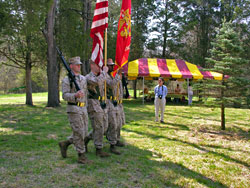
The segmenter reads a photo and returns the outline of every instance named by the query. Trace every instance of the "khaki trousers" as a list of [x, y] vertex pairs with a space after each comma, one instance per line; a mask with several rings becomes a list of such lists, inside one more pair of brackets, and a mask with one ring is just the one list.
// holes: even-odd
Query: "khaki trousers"
[[161, 112], [161, 119], [159, 120], [164, 121], [164, 115], [166, 100], [165, 98], [159, 99], [160, 98], [155, 98], [154, 105], [155, 103], [155, 121], [157, 121], [158, 123], [159, 119], [159, 108]]

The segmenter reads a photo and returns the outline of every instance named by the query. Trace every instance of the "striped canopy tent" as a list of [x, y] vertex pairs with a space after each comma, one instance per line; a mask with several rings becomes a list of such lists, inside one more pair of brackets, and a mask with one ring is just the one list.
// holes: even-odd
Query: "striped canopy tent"
[[196, 65], [190, 63], [186, 61], [177, 59], [167, 59], [145, 58], [141, 58], [136, 60], [128, 62], [124, 67], [123, 69], [126, 76], [131, 79], [134, 79], [138, 77], [143, 77], [147, 78], [160, 77], [168, 78], [183, 79], [196, 79], [194, 80], [201, 79], [209, 79], [222, 80], [222, 74], [216, 72], [206, 71], [202, 71], [202, 68]]

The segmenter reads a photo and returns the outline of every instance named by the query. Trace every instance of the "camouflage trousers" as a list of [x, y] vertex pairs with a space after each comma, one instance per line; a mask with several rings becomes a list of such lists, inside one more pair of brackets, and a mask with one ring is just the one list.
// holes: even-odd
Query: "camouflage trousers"
[[103, 147], [103, 138], [104, 134], [107, 129], [108, 125], [107, 126], [108, 120], [108, 118], [106, 113], [96, 112], [92, 112], [88, 114], [91, 122], [92, 129], [93, 130], [89, 132], [88, 137], [91, 139], [93, 139], [95, 147], [98, 149], [104, 148]]
[[117, 136], [117, 141], [120, 140], [120, 134], [122, 127], [125, 123], [125, 115], [124, 111], [123, 106], [124, 105], [120, 104], [118, 106], [118, 111], [117, 126], [116, 130]]
[[111, 145], [115, 145], [117, 141], [117, 129], [118, 123], [117, 125], [118, 121], [117, 123], [118, 117], [118, 111], [109, 111], [108, 114], [108, 128], [106, 132], [106, 136], [108, 140]]
[[75, 148], [78, 153], [84, 153], [85, 151], [84, 139], [87, 135], [88, 131], [88, 117], [87, 113], [82, 114], [74, 113], [68, 113], [68, 117], [73, 134], [68, 138], [69, 141], [74, 144]]

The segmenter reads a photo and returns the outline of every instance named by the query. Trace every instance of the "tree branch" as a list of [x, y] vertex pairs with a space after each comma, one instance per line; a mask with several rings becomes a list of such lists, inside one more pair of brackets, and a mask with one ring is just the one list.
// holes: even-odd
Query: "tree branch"
[[23, 66], [17, 66], [13, 64], [9, 64], [2, 62], [1, 61], [2, 64], [7, 66], [16, 68], [21, 69], [25, 69], [25, 67]]
[[0, 54], [7, 58], [7, 59], [15, 64], [20, 68], [24, 68], [24, 66], [22, 65], [24, 65], [23, 61], [18, 60], [15, 56], [15, 55], [10, 53], [6, 53], [4, 50], [0, 50]]

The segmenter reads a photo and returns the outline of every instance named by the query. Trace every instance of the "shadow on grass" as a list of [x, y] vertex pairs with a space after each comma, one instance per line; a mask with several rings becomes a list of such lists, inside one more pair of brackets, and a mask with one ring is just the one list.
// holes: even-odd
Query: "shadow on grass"
[[[248, 130], [244, 130], [243, 128], [236, 125], [230, 126], [228, 127], [226, 124], [226, 130], [222, 131], [224, 130], [217, 131], [209, 130], [206, 128], [199, 129], [199, 132], [208, 133], [212, 134], [217, 135], [225, 136], [225, 139], [230, 140], [234, 140], [235, 138], [245, 140], [250, 140], [250, 129]], [[171, 113], [172, 112], [167, 112], [167, 117], [168, 115], [173, 116], [175, 116], [179, 118], [186, 118], [191, 120], [192, 119], [201, 119], [205, 121], [211, 121], [220, 123], [220, 120], [208, 118], [206, 114], [201, 114], [197, 113], [201, 117], [195, 117], [195, 118], [188, 116], [182, 115], [183, 111], [179, 114]], [[186, 127], [188, 128], [187, 130], [190, 130], [187, 125]], [[178, 124], [174, 124], [172, 125], [177, 125], [178, 127]], [[170, 124], [172, 123], [167, 123]], [[249, 125], [248, 127], [250, 127]], [[220, 128], [219, 126], [218, 128]]]
[[[164, 129], [168, 130], [166, 129], [182, 130], [190, 130], [188, 126], [182, 124], [172, 123], [167, 122], [165, 123], [161, 123], [156, 125], [155, 126], [155, 122], [151, 122], [154, 123], [154, 125], [146, 125], [148, 128], [153, 129]], [[134, 125], [133, 123], [131, 124], [130, 122], [130, 125]]]
[[[4, 144], [0, 145], [0, 156], [5, 156], [6, 158], [0, 162], [2, 168], [8, 168], [8, 172], [17, 172], [18, 177], [14, 177], [18, 183], [24, 183], [18, 180], [21, 176], [25, 176], [27, 180], [23, 186], [28, 187], [30, 183], [39, 185], [39, 181], [44, 182], [44, 187], [54, 185], [57, 187], [83, 187], [87, 181], [86, 177], [95, 182], [88, 184], [85, 187], [155, 187], [186, 187], [185, 183], [182, 178], [192, 179], [207, 187], [228, 187], [219, 181], [215, 181], [198, 172], [191, 170], [183, 165], [168, 161], [158, 161], [159, 156], [155, 157], [155, 153], [130, 145], [120, 150], [124, 153], [120, 156], [116, 156], [112, 155], [109, 159], [100, 159], [95, 156], [94, 151], [94, 147], [90, 148], [91, 152], [87, 154], [90, 159], [94, 161], [94, 164], [87, 167], [80, 165], [76, 165], [76, 168], [72, 170], [72, 164], [76, 164], [77, 157], [75, 150], [73, 160], [71, 155], [65, 160], [60, 158], [59, 149], [57, 144], [58, 140], [69, 135], [70, 131], [64, 109], [51, 109], [43, 110], [43, 108], [36, 107], [29, 111], [25, 111], [14, 106], [5, 107], [5, 109], [0, 117], [1, 122], [1, 127], [13, 130], [13, 135], [3, 134], [1, 138]], [[187, 142], [177, 139], [164, 136], [141, 132], [123, 128], [123, 131], [132, 132], [155, 139], [161, 138], [190, 145], [198, 149], [203, 150], [236, 162], [237, 160], [231, 158], [225, 155], [207, 150], [198, 145]], [[22, 160], [27, 161], [33, 157], [33, 151], [37, 151], [46, 157], [40, 161], [34, 161], [31, 166], [28, 162], [24, 170], [22, 162], [17, 165], [8, 166], [10, 160], [15, 161], [15, 157], [20, 158], [19, 153], [12, 152], [10, 157], [4, 155], [5, 151], [20, 151]], [[46, 173], [43, 172], [39, 173], [39, 179], [35, 179], [29, 176], [31, 169], [36, 169], [44, 167]], [[140, 116], [148, 118], [154, 117], [154, 112], [145, 114], [144, 112], [136, 112]], [[172, 126], [180, 127], [180, 129], [188, 130], [187, 126], [173, 123]], [[58, 151], [58, 162], [55, 158], [55, 152], [48, 153], [47, 151], [52, 149]], [[47, 136], [52, 133], [58, 136], [52, 139]], [[60, 174], [68, 168], [69, 174]], [[31, 156], [27, 157], [26, 151], [31, 151]], [[15, 108], [15, 114], [11, 114], [11, 109]], [[47, 163], [51, 158], [50, 167]], [[147, 125], [150, 128], [154, 129], [154, 126]], [[52, 173], [54, 180], [49, 177]], [[69, 175], [71, 179], [65, 180]], [[8, 181], [8, 177], [5, 175], [6, 181]], [[172, 129], [170, 126], [165, 129]], [[25, 107], [25, 110], [30, 109]], [[62, 166], [57, 164], [63, 164]]]
[[190, 130], [188, 126], [182, 124], [172, 123], [167, 122], [166, 125], [172, 125], [173, 127], [170, 128], [175, 129], [177, 128], [172, 128], [175, 127], [179, 127], [180, 130]]
[[137, 121], [130, 119], [127, 118], [126, 120], [126, 124], [129, 124], [133, 126], [142, 126], [143, 123], [144, 121], [148, 124], [144, 125], [143, 126], [151, 127], [149, 128], [153, 129], [155, 128], [166, 129], [183, 130], [190, 130], [188, 126], [182, 124], [172, 123], [166, 122], [168, 123], [160, 123], [157, 125], [156, 126], [154, 120], [153, 122], [154, 117], [154, 113], [151, 118], [151, 116], [145, 116], [146, 115], [142, 112], [136, 112], [136, 114], [140, 114], [140, 117], [144, 115], [144, 117], [143, 120]]
[[[147, 119], [151, 118], [150, 117], [154, 118], [154, 103], [152, 102], [145, 103], [144, 106], [138, 99], [136, 100], [128, 100], [123, 104], [128, 104], [129, 106], [130, 107], [125, 106], [125, 108], [127, 112], [132, 111], [136, 112], [136, 113], [140, 113], [142, 116], [143, 117]], [[210, 116], [206, 113], [202, 113], [199, 111], [196, 113], [195, 114], [200, 116], [198, 117], [193, 118], [191, 113], [185, 111], [181, 111], [181, 112], [177, 114], [178, 113], [173, 113], [170, 111], [166, 111], [165, 109], [165, 114], [167, 115], [180, 117], [190, 119], [200, 119], [200, 117], [204, 117], [206, 121], [207, 120], [210, 120], [219, 122], [221, 121], [216, 118], [216, 119], [207, 118]], [[137, 110], [140, 109], [146, 109], [147, 105], [152, 105], [152, 108], [150, 112], [146, 112], [151, 116], [145, 116], [145, 114], [146, 113], [142, 112], [141, 113]], [[186, 105], [181, 105], [183, 104], [177, 105], [174, 103], [170, 103], [170, 105], [166, 104], [166, 108], [168, 106], [180, 106], [189, 107]], [[198, 107], [201, 108], [206, 108], [208, 107], [200, 106]], [[137, 108], [137, 109], [131, 109], [131, 107], [133, 108], [133, 107]], [[220, 114], [218, 112], [218, 118]], [[187, 114], [189, 115], [184, 115]], [[192, 113], [194, 113], [193, 111]]]
[[[240, 140], [238, 139], [249, 141], [250, 139], [250, 133], [247, 131], [246, 131], [239, 127], [235, 126], [234, 126], [233, 130], [232, 128], [227, 128], [227, 129], [223, 131], [224, 130], [217, 131], [213, 130], [209, 130], [205, 128], [203, 129], [199, 129], [199, 132], [205, 133], [213, 135], [217, 135], [224, 136], [223, 138], [227, 140], [237, 140], [235, 139]], [[238, 131], [235, 131], [236, 130]]]
[[186, 144], [195, 148], [201, 151], [203, 151], [212, 154], [216, 156], [222, 157], [226, 160], [232, 161], [239, 164], [243, 165], [248, 168], [250, 168], [250, 165], [247, 163], [231, 157], [222, 153], [215, 152], [204, 148], [201, 146], [197, 144], [192, 143], [175, 138], [170, 138], [166, 136], [152, 134], [139, 131], [135, 130], [127, 129], [128, 128], [123, 128], [123, 131], [129, 132], [133, 132], [137, 134], [143, 135], [145, 136], [153, 139], [157, 139], [161, 138], [166, 139], [170, 141], [179, 142], [185, 144]]
[[223, 149], [234, 152], [237, 151], [237, 152], [241, 152], [250, 154], [250, 151], [247, 151], [238, 149], [234, 149], [227, 147], [214, 145], [202, 144], [201, 145], [201, 146], [217, 149]]
[[[93, 165], [92, 170], [88, 171], [88, 174], [98, 174], [98, 171], [103, 171], [108, 170], [110, 174], [115, 173], [119, 174], [119, 183], [114, 186], [123, 187], [166, 187], [184, 187], [187, 185], [183, 183], [183, 179], [193, 179], [194, 181], [207, 187], [212, 187], [210, 188], [218, 187], [227, 188], [227, 186], [220, 182], [207, 177], [200, 173], [192, 170], [188, 168], [181, 164], [176, 163], [169, 161], [162, 161], [161, 156], [158, 154], [151, 151], [145, 150], [139, 148], [129, 144], [124, 147], [119, 149], [123, 154], [119, 156], [113, 154], [110, 158], [102, 159], [98, 158], [93, 154], [95, 150], [93, 145], [93, 141], [91, 141], [87, 157], [94, 161]], [[69, 163], [73, 163], [71, 159], [66, 159]], [[104, 150], [108, 152], [107, 150], [107, 146], [104, 146]], [[104, 185], [98, 185], [100, 186], [107, 187]], [[155, 140], [158, 136], [154, 136]], [[110, 175], [108, 175], [110, 180]]]
[[[56, 135], [61, 131], [63, 127], [68, 127], [64, 124], [60, 127], [51, 127], [47, 123], [39, 125], [35, 124], [28, 129], [23, 123], [21, 126], [21, 122], [15, 124], [14, 135], [1, 135], [1, 142], [5, 144], [1, 145], [0, 155], [3, 160], [0, 160], [1, 167], [7, 174], [18, 173], [12, 177], [16, 179], [15, 184], [17, 185], [22, 184], [25, 188], [31, 184], [40, 186], [43, 181], [42, 187], [50, 186], [55, 187], [97, 187], [151, 187], [155, 186], [162, 187], [184, 187], [183, 180], [178, 180], [184, 178], [193, 179], [197, 182], [208, 187], [220, 187], [227, 188], [222, 182], [215, 181], [199, 173], [189, 169], [183, 165], [168, 161], [157, 161], [158, 157], [154, 161], [155, 154], [150, 151], [141, 149], [132, 145], [128, 145], [121, 149], [123, 155], [119, 156], [112, 155], [109, 159], [101, 159], [96, 157], [94, 153], [94, 148], [90, 146], [90, 153], [86, 154], [95, 163], [87, 167], [76, 164], [77, 157], [75, 151], [72, 152], [74, 157], [70, 153], [69, 158], [65, 159], [60, 158], [59, 150], [56, 139], [49, 139], [46, 135], [53, 130]], [[33, 173], [33, 169], [42, 169], [35, 172], [39, 177], [39, 181], [31, 177], [29, 173]], [[5, 181], [11, 188], [12, 182], [11, 176], [5, 175]], [[6, 123], [0, 127], [13, 128], [13, 124]], [[89, 183], [85, 176], [95, 181]], [[55, 151], [59, 151], [57, 153], [58, 162], [55, 158]], [[65, 180], [65, 176], [71, 176], [70, 180]], [[64, 132], [63, 137], [68, 136], [68, 132]], [[26, 182], [18, 181], [24, 177]], [[61, 181], [55, 183], [55, 177]], [[42, 115], [43, 119], [48, 115]], [[32, 158], [32, 163], [28, 162]], [[74, 165], [74, 169], [72, 171], [72, 165]], [[25, 162], [25, 168], [22, 167]], [[67, 171], [67, 174], [61, 173]], [[36, 116], [32, 116], [34, 120]], [[10, 159], [13, 163], [9, 163]], [[156, 134], [155, 139], [158, 139]], [[22, 132], [16, 132], [22, 130]], [[46, 129], [41, 129], [43, 127]]]
[[[63, 137], [63, 134], [70, 131], [70, 127], [64, 126], [69, 124], [65, 115], [64, 109], [60, 107], [54, 109], [54, 108], [49, 109], [44, 107], [35, 106], [31, 107], [24, 105], [3, 105], [0, 109], [1, 109], [0, 120], [0, 133], [1, 137], [0, 140], [3, 144], [2, 148], [8, 149], [12, 149], [16, 151], [20, 151], [24, 150], [27, 151], [38, 150], [47, 145], [53, 145], [59, 137]], [[59, 132], [59, 131], [63, 125], [64, 127], [63, 131]]]
[[[220, 182], [212, 180], [212, 179], [205, 176], [198, 172], [193, 171], [181, 164], [176, 163], [169, 161], [157, 161], [157, 159], [161, 158], [161, 157], [154, 153], [150, 151], [140, 149], [131, 145], [128, 145], [126, 150], [131, 150], [135, 152], [131, 153], [130, 152], [130, 157], [134, 159], [133, 163], [139, 166], [139, 171], [143, 172], [143, 168], [149, 168], [151, 173], [147, 174], [144, 174], [144, 177], [150, 176], [154, 176], [153, 181], [156, 177], [156, 180], [161, 182], [163, 186], [174, 187], [184, 187], [187, 185], [179, 185], [175, 183], [179, 181], [177, 180], [183, 178], [193, 179], [203, 185], [207, 187], [221, 187], [226, 188], [228, 187]], [[153, 155], [157, 157], [154, 159]], [[144, 167], [145, 164], [150, 164], [145, 166]], [[140, 178], [138, 176], [138, 175], [136, 177]]]
[[[205, 113], [203, 115], [200, 111], [196, 113], [195, 114], [198, 115], [200, 116], [198, 118], [197, 116], [195, 117], [191, 116], [194, 115], [194, 114], [191, 114], [189, 112], [185, 112], [181, 111], [183, 112], [177, 114], [173, 113], [172, 113], [168, 111], [167, 114], [168, 115], [179, 117], [189, 119], [199, 119], [203, 118], [204, 120], [208, 120], [218, 122], [220, 122], [220, 119], [219, 121], [216, 117], [216, 119], [209, 118], [208, 119], [209, 115]], [[190, 116], [183, 115], [186, 113], [190, 114], [189, 115]], [[219, 117], [219, 114], [218, 115]]]

